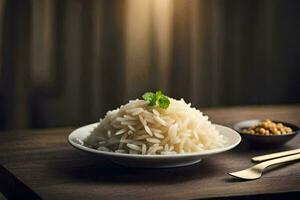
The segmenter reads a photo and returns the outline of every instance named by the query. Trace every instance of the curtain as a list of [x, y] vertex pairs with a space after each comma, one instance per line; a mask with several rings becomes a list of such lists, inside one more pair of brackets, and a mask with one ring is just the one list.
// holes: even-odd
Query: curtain
[[299, 1], [248, 0], [244, 1], [232, 0], [225, 1], [221, 0], [89, 0], [0, 0], [0, 129], [19, 128], [35, 128], [79, 125], [97, 121], [108, 110], [115, 108], [131, 99], [139, 98], [145, 91], [161, 90], [168, 95], [177, 98], [183, 98], [197, 107], [256, 104], [299, 103], [300, 97], [298, 74], [299, 70]]

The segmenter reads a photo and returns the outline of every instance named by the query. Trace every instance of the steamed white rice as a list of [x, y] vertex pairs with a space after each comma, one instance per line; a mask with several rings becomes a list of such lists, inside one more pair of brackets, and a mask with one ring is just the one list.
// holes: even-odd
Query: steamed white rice
[[193, 108], [182, 99], [180, 100], [169, 98], [170, 104], [167, 109], [162, 109], [157, 107], [149, 106], [147, 101], [137, 99], [129, 102], [128, 104], [124, 105], [117, 109], [108, 111], [104, 119], [101, 119], [99, 124], [84, 141], [84, 145], [96, 149], [103, 151], [107, 151], [120, 153], [137, 154], [175, 154], [197, 152], [224, 147], [226, 142], [225, 139], [208, 119], [208, 117], [203, 115], [199, 110]]

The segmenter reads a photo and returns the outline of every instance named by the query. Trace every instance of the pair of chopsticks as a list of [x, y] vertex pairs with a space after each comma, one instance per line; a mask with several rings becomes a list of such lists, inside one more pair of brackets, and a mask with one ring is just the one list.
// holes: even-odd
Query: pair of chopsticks
[[237, 178], [248, 180], [252, 180], [260, 178], [262, 176], [264, 169], [270, 166], [274, 165], [288, 162], [296, 160], [300, 160], [300, 149], [297, 149], [293, 150], [286, 151], [270, 154], [269, 154], [251, 158], [253, 159], [251, 160], [260, 163], [246, 169], [234, 172], [228, 173], [230, 175]]
[[261, 162], [277, 158], [288, 156], [296, 154], [299, 154], [300, 152], [300, 148], [298, 149], [291, 150], [279, 152], [265, 155], [254, 157], [252, 159], [253, 162]]

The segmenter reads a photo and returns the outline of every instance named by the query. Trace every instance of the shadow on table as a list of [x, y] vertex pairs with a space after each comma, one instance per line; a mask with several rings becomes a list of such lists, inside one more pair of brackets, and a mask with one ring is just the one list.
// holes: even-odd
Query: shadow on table
[[105, 159], [92, 158], [85, 160], [80, 160], [69, 165], [59, 165], [51, 166], [52, 170], [55, 170], [55, 174], [68, 180], [75, 181], [81, 180], [85, 182], [96, 182], [119, 183], [136, 183], [140, 182], [147, 183], [163, 184], [178, 183], [186, 181], [203, 179], [207, 179], [212, 176], [216, 173], [220, 173], [220, 169], [213, 164], [213, 160], [204, 160], [199, 163], [190, 166], [173, 168], [154, 169], [148, 168], [136, 168], [124, 167], [113, 163]]
[[[57, 162], [53, 163], [53, 166], [49, 166], [54, 176], [63, 180], [71, 181], [94, 182], [98, 183], [102, 182], [109, 183], [121, 183], [134, 184], [138, 183], [161, 184], [166, 184], [179, 183], [187, 181], [211, 179], [213, 177], [219, 176], [223, 177], [225, 173], [229, 171], [229, 166], [223, 163], [221, 159], [223, 155], [219, 155], [215, 156], [215, 159], [203, 159], [200, 163], [185, 167], [169, 168], [156, 169], [134, 168], [126, 167], [115, 164], [107, 160], [99, 158], [99, 157], [83, 153], [82, 154], [72, 150], [69, 155], [66, 155], [65, 161], [59, 164]], [[242, 144], [230, 152], [232, 157], [239, 157], [241, 162], [250, 161], [251, 157], [268, 153], [287, 150], [293, 147], [289, 145], [285, 145], [271, 150], [257, 149], [253, 150], [243, 142]], [[223, 181], [229, 182], [237, 180], [229, 178]], [[270, 168], [268, 171], [272, 170], [274, 168]]]
[[258, 144], [250, 144], [243, 140], [241, 142], [234, 150], [235, 153], [255, 153], [259, 155], [260, 154], [265, 154], [271, 152], [276, 152], [285, 151], [297, 148], [299, 148], [294, 146], [296, 145], [291, 145], [289, 142], [285, 144], [276, 146], [269, 146]]

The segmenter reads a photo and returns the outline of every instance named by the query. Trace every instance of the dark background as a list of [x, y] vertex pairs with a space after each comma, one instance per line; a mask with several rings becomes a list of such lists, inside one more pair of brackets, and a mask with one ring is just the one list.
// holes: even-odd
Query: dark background
[[291, 104], [300, 102], [300, 82], [299, 78], [300, 68], [300, 0], [175, 0], [19, 0], [0, 0], [0, 129], [38, 128], [64, 126], [76, 126], [97, 121], [107, 110], [115, 108], [133, 98], [138, 98], [146, 91], [160, 89], [170, 96], [184, 99], [199, 108], [204, 107], [258, 104]]

